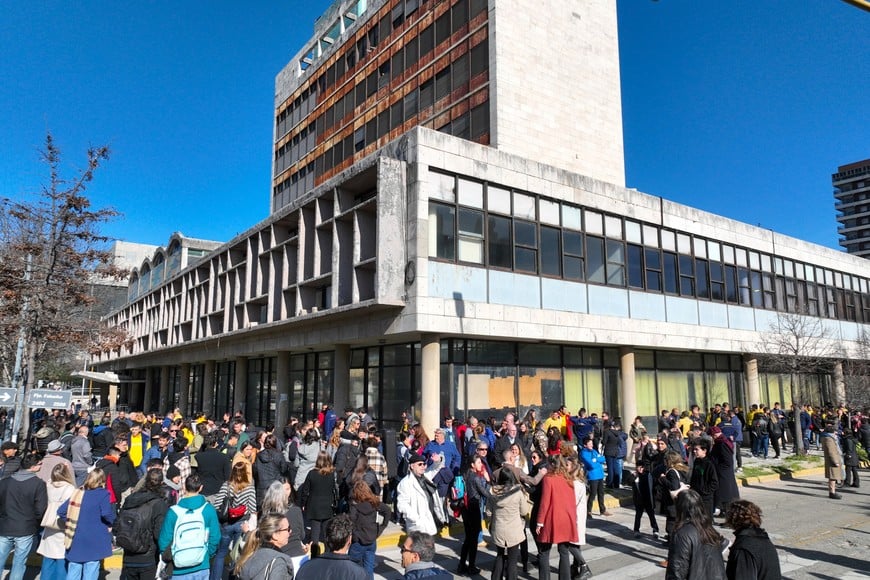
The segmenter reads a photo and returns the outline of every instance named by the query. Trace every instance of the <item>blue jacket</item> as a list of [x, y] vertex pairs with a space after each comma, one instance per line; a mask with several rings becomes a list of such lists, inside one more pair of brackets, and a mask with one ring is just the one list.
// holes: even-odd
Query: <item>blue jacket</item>
[[169, 450], [168, 445], [166, 450], [162, 452], [157, 444], [152, 444], [143, 454], [142, 460], [137, 470], [140, 477], [144, 475], [146, 471], [146, 466], [151, 459], [158, 459], [165, 460]]
[[605, 457], [599, 454], [597, 450], [584, 447], [580, 451], [580, 456], [587, 474], [587, 480], [592, 481], [604, 480], [604, 471], [603, 466], [606, 462]]
[[570, 419], [574, 426], [573, 428], [576, 440], [580, 446], [584, 440], [587, 436], [592, 435], [597, 419], [593, 417], [585, 417], [581, 418], [579, 417], [571, 417]]
[[444, 444], [439, 444], [432, 439], [425, 447], [422, 454], [428, 459], [432, 453], [436, 453], [443, 454], [444, 458], [444, 465], [448, 466], [454, 474], [458, 474], [460, 466], [461, 457], [455, 445], [445, 440]]
[[418, 561], [411, 564], [407, 567], [403, 578], [406, 580], [414, 580], [420, 578], [426, 578], [442, 580], [453, 579], [453, 574], [431, 562]]
[[[108, 528], [112, 526], [116, 518], [115, 510], [110, 501], [109, 491], [103, 487], [86, 491], [83, 496], [75, 531], [70, 549], [66, 551], [66, 557], [68, 561], [80, 563], [101, 560], [112, 555], [112, 538]], [[59, 517], [65, 520], [67, 516], [69, 505], [69, 499], [56, 511]]]
[[[201, 564], [187, 568], [176, 568], [173, 574], [179, 576], [210, 569], [210, 561], [217, 551], [221, 538], [221, 531], [216, 510], [207, 501], [204, 496], [198, 494], [180, 499], [177, 506], [182, 508], [193, 509], [200, 508], [203, 504], [207, 504], [203, 512], [205, 526], [208, 532], [208, 554]], [[178, 517], [174, 509], [169, 509], [165, 516], [158, 543], [160, 553], [163, 553], [173, 540], [176, 522]]]
[[324, 414], [324, 422], [323, 429], [324, 437], [326, 438], [330, 437], [335, 426], [337, 420], [337, 416], [335, 412], [330, 407]]

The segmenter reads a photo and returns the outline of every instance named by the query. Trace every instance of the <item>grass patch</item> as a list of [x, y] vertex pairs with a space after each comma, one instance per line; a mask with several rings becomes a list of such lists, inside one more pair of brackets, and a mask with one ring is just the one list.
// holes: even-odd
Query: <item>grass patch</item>
[[764, 475], [768, 475], [773, 473], [773, 471], [767, 468], [753, 467], [745, 466], [742, 471], [741, 477], [746, 478], [750, 478], [759, 477]]

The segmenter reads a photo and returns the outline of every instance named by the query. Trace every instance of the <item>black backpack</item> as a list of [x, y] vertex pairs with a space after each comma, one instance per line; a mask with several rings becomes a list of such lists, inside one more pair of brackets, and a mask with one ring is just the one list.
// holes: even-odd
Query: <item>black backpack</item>
[[113, 530], [117, 545], [122, 548], [129, 554], [143, 554], [155, 547], [151, 528], [152, 520], [152, 511], [149, 505], [154, 501], [160, 501], [156, 498], [133, 508], [122, 508], [113, 526]]
[[64, 433], [60, 438], [61, 443], [63, 443], [63, 448], [61, 452], [62, 457], [72, 462], [71, 444], [75, 436], [71, 433]]

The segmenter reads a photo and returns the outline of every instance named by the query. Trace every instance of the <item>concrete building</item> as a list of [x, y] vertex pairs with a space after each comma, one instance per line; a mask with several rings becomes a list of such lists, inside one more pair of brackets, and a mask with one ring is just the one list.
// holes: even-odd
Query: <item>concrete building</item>
[[870, 254], [870, 159], [838, 167], [837, 173], [832, 174], [832, 183], [834, 187], [835, 207], [838, 213], [837, 220], [840, 224], [838, 231], [841, 237], [839, 243], [848, 253], [867, 258]]
[[[842, 377], [836, 359], [853, 353], [870, 320], [870, 267], [863, 259], [624, 188], [615, 7], [609, 0], [553, 4], [547, 11], [507, 0], [345, 1], [335, 3], [317, 23], [315, 36], [276, 78], [275, 161], [271, 216], [161, 282], [131, 294], [131, 302], [106, 319], [131, 334], [130, 347], [94, 357], [95, 369], [116, 371], [144, 382], [122, 385], [121, 394], [133, 408], [200, 410], [216, 414], [241, 408], [253, 422], [283, 424], [290, 414], [311, 418], [323, 404], [365, 406], [386, 425], [397, 424], [401, 411], [410, 409], [430, 430], [444, 413], [494, 415], [537, 408], [545, 413], [562, 404], [653, 420], [661, 408], [792, 401], [788, 378], [764, 367], [758, 353], [770, 352], [769, 331], [785, 318], [809, 323], [833, 371], [802, 376], [796, 399], [814, 403], [842, 399]], [[424, 99], [423, 85], [434, 77], [435, 97]], [[439, 70], [448, 70], [451, 85], [438, 89]], [[394, 76], [394, 56], [404, 54], [402, 75]], [[417, 108], [407, 106], [410, 87], [416, 87]], [[529, 44], [538, 29], [549, 31], [548, 38]], [[485, 46], [484, 67], [473, 55]], [[527, 72], [519, 61], [535, 53]], [[389, 80], [380, 80], [389, 54]], [[392, 117], [401, 95], [401, 116]]]

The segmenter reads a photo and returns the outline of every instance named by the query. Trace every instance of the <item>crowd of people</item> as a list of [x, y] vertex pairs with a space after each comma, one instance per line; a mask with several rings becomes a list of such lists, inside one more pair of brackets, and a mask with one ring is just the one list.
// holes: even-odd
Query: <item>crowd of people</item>
[[[444, 526], [461, 521], [464, 535], [455, 574], [474, 575], [485, 522], [496, 557], [491, 577], [512, 579], [536, 566], [538, 578], [549, 579], [554, 546], [559, 580], [588, 579], [593, 573], [583, 556], [588, 520], [612, 515], [605, 505], [605, 489], [631, 488], [635, 505], [634, 533], [640, 537], [644, 518], [649, 522], [651, 539], [668, 545], [667, 578], [696, 578], [701, 570], [715, 578], [779, 578], [776, 553], [761, 526], [761, 508], [740, 498], [736, 480], [743, 434], [747, 432], [752, 455], [765, 458], [771, 445], [777, 457], [797, 439], [824, 450], [831, 497], [837, 500], [839, 484], [858, 486], [858, 444], [867, 449], [870, 423], [842, 408], [817, 411], [806, 407], [791, 411], [754, 405], [745, 413], [724, 403], [702, 413], [699, 408], [662, 410], [654, 434], [639, 416], [625, 429], [620, 418], [580, 410], [573, 416], [564, 406], [539, 419], [534, 409], [521, 418], [510, 411], [499, 421], [471, 416], [461, 422], [448, 415], [431, 436], [406, 414], [392, 444], [365, 409], [346, 408], [341, 417], [327, 404], [314, 419], [293, 419], [281, 430], [251, 426], [240, 413], [216, 419], [201, 414], [187, 419], [177, 409], [163, 417], [134, 413], [102, 414], [33, 411], [30, 434], [21, 444], [6, 440], [0, 446], [0, 562], [14, 550], [10, 579], [22, 579], [28, 554], [35, 549], [42, 557], [41, 578], [96, 579], [103, 559], [121, 552], [124, 580], [177, 576], [189, 580], [233, 578], [374, 578], [378, 538], [391, 520], [402, 525], [407, 534], [401, 547], [406, 578], [450, 578], [454, 575], [433, 562], [435, 539]], [[712, 523], [718, 516], [736, 532], [727, 563], [722, 558], [723, 539]], [[529, 540], [536, 545], [537, 558], [530, 557]]]

